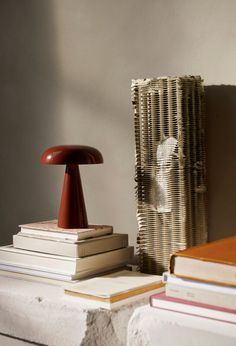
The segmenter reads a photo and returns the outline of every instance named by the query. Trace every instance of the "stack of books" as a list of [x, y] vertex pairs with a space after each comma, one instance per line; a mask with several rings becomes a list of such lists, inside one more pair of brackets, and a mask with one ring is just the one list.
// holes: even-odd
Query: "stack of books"
[[128, 234], [123, 234], [113, 233], [113, 226], [99, 225], [92, 225], [85, 229], [65, 229], [57, 227], [57, 220], [20, 225], [20, 232], [13, 236], [13, 245], [5, 246], [0, 247], [0, 270], [2, 274], [9, 275], [14, 277], [31, 278], [41, 278], [41, 281], [60, 280], [69, 282], [116, 269], [122, 268], [132, 261], [133, 255], [133, 247], [128, 246]]
[[234, 236], [190, 248], [176, 253], [171, 256], [169, 272], [163, 274], [163, 280], [166, 284], [166, 292], [151, 296], [151, 306], [161, 309], [174, 311], [186, 314], [199, 316], [216, 320], [224, 321], [230, 323], [236, 324], [236, 236]]

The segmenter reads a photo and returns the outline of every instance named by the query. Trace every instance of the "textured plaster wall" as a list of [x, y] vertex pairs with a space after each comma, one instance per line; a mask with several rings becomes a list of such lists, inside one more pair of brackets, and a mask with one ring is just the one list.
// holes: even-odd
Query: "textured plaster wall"
[[40, 166], [39, 159], [42, 152], [46, 147], [59, 144], [84, 144], [98, 147], [104, 155], [105, 165], [83, 167], [81, 170], [89, 222], [113, 224], [116, 231], [129, 233], [131, 243], [135, 242], [137, 228], [136, 224], [134, 194], [134, 139], [132, 109], [130, 99], [130, 84], [132, 78], [168, 75], [199, 74], [203, 77], [207, 86], [206, 92], [207, 124], [207, 145], [209, 180], [209, 214], [210, 238], [214, 239], [235, 233], [236, 227], [236, 161], [235, 157], [236, 101], [236, 0], [123, 0], [119, 1], [109, 0], [1, 0], [0, 5], [0, 113], [1, 120], [0, 151], [0, 213], [1, 243], [10, 243], [12, 234], [17, 233], [17, 224], [56, 217], [59, 204], [64, 167]]

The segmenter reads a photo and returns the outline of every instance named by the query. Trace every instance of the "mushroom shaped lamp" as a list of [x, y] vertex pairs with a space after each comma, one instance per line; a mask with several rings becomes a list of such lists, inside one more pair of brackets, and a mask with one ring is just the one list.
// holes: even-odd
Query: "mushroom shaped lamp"
[[101, 153], [96, 149], [92, 147], [79, 145], [63, 145], [47, 148], [42, 155], [41, 160], [41, 164], [66, 165], [61, 201], [58, 219], [58, 227], [65, 228], [88, 228], [88, 223], [86, 209], [83, 195], [83, 191], [81, 182], [79, 169], [78, 165], [103, 163], [103, 158]]

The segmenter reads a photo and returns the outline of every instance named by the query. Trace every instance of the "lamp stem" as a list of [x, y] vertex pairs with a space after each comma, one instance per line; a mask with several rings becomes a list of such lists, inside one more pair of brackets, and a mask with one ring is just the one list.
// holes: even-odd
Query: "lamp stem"
[[67, 164], [66, 167], [60, 207], [58, 221], [58, 226], [62, 228], [88, 228], [88, 223], [87, 216], [82, 187], [79, 169], [78, 165], [74, 164]]

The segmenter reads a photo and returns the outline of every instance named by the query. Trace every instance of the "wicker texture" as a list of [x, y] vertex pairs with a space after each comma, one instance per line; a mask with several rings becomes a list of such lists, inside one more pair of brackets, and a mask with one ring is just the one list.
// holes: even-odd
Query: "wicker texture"
[[203, 101], [204, 91], [201, 76], [188, 76], [184, 77], [165, 77], [149, 79], [132, 80], [132, 100], [134, 112], [136, 151], [136, 168], [135, 172], [137, 207], [138, 233], [138, 244], [139, 266], [141, 271], [146, 273], [159, 274], [168, 269], [169, 258], [171, 253], [187, 247], [205, 242], [207, 238], [206, 209], [206, 180], [204, 134], [205, 123], [203, 108]]

